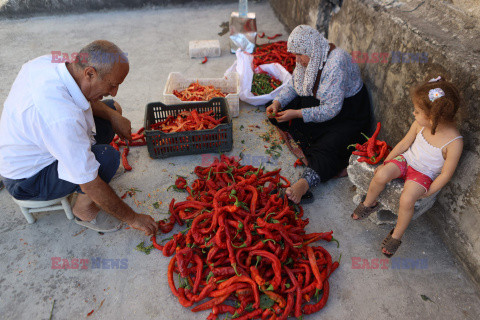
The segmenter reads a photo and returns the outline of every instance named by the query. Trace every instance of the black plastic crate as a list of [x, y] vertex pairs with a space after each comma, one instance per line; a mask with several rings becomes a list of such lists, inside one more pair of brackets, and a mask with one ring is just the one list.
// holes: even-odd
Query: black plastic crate
[[[150, 157], [155, 158], [165, 158], [173, 156], [184, 155], [208, 153], [225, 152], [231, 151], [233, 147], [232, 120], [229, 111], [228, 101], [224, 98], [214, 98], [207, 102], [199, 102], [184, 104], [166, 105], [160, 102], [155, 102], [147, 104], [145, 112], [145, 136]], [[166, 133], [159, 130], [149, 130], [150, 126], [155, 123], [165, 120], [169, 115], [176, 116], [181, 112], [196, 109], [200, 114], [212, 110], [214, 111], [213, 117], [217, 120], [227, 115], [227, 122], [218, 125], [212, 129], [193, 131]]]

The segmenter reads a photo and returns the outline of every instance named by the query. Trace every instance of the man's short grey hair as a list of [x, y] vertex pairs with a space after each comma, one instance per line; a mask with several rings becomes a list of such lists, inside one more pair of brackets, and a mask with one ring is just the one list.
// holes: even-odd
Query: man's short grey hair
[[105, 40], [96, 40], [81, 49], [78, 55], [77, 64], [80, 68], [84, 69], [90, 66], [95, 68], [100, 77], [102, 77], [110, 73], [116, 63], [128, 63], [127, 54], [123, 52], [120, 48], [113, 43]]

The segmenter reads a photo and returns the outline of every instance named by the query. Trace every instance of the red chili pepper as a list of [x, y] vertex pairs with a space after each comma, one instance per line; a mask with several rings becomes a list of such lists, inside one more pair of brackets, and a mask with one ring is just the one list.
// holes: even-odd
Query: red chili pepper
[[193, 304], [193, 302], [186, 298], [185, 294], [185, 290], [184, 288], [180, 288], [178, 289], [179, 297], [179, 301], [181, 305], [187, 308], [192, 306]]
[[379, 154], [373, 162], [373, 164], [379, 163], [385, 156], [388, 151], [388, 144], [387, 146], [386, 142], [382, 141], [381, 148]]
[[226, 294], [226, 295], [218, 297], [217, 297], [206, 302], [193, 308], [192, 311], [192, 312], [196, 312], [205, 310], [213, 308], [213, 307], [222, 303], [228, 298], [229, 294]]
[[144, 134], [141, 134], [136, 133], [132, 134], [132, 141], [136, 140], [143, 139], [145, 138]]
[[128, 171], [132, 170], [132, 168], [129, 164], [127, 158], [127, 156], [129, 152], [129, 148], [127, 147], [126, 146], [123, 150], [122, 155], [122, 163], [125, 170]]
[[204, 61], [203, 59], [202, 64], [205, 64], [208, 60], [208, 59], [205, 55]]
[[249, 253], [249, 255], [256, 255], [264, 257], [269, 259], [272, 263], [273, 270], [275, 275], [273, 281], [272, 279], [271, 284], [274, 289], [278, 288], [281, 282], [281, 264], [278, 258], [273, 254], [267, 251], [263, 250], [254, 250]]
[[178, 177], [175, 183], [175, 186], [180, 189], [185, 189], [187, 184], [187, 183], [186, 179], [182, 177]]
[[330, 242], [330, 241], [334, 241], [338, 244], [337, 245], [338, 248], [339, 244], [338, 240], [333, 237], [333, 231], [329, 231], [331, 232], [317, 233], [313, 233], [308, 235], [304, 235], [303, 238], [304, 242], [303, 243], [304, 246], [313, 242], [315, 242], [321, 239]]
[[264, 289], [263, 292], [271, 299], [277, 303], [278, 303], [279, 307], [283, 309], [286, 305], [286, 302], [284, 298], [280, 295], [272, 291], [267, 290], [264, 285]]
[[173, 294], [177, 297], [179, 296], [178, 290], [176, 289], [173, 276], [174, 268], [176, 260], [176, 256], [174, 256], [170, 261], [168, 268], [167, 274], [168, 280], [169, 285], [171, 290]]
[[259, 39], [260, 38], [264, 38], [265, 34], [265, 32], [262, 32], [262, 34], [258, 34]]
[[356, 161], [361, 162], [367, 162], [369, 164], [375, 164], [374, 161], [369, 158], [361, 157]]
[[364, 156], [364, 157], [368, 156], [368, 153], [365, 151], [353, 151], [352, 154], [360, 156]]
[[286, 320], [290, 314], [293, 308], [294, 304], [294, 297], [293, 293], [289, 293], [287, 299], [287, 303], [284, 311], [282, 315], [279, 319], [280, 320]]
[[255, 302], [253, 306], [254, 308], [258, 308], [260, 304], [260, 301], [258, 288], [256, 284], [250, 277], [245, 276], [241, 275], [243, 276], [235, 276], [222, 283], [219, 285], [219, 289], [222, 289], [229, 286], [234, 283], [241, 282], [245, 282], [249, 283], [252, 287], [254, 295]]
[[219, 314], [229, 313], [233, 315], [234, 314], [236, 309], [232, 306], [221, 304], [223, 305], [217, 305], [212, 308], [212, 313], [216, 315]]
[[263, 309], [258, 309], [240, 317], [236, 318], [238, 320], [247, 320], [254, 319], [260, 315], [263, 311]]
[[109, 144], [114, 147], [115, 150], [119, 151], [119, 147], [117, 143], [113, 141]]
[[238, 290], [248, 288], [250, 287], [249, 284], [243, 283], [237, 283], [230, 286], [229, 287], [214, 291], [210, 293], [210, 296], [214, 298], [217, 297], [221, 297], [225, 295], [229, 295], [233, 292]]
[[297, 159], [294, 164], [294, 167], [300, 166], [304, 166], [304, 164], [301, 159]]
[[302, 298], [301, 293], [301, 289], [292, 271], [286, 266], [283, 267], [286, 271], [295, 289], [296, 293], [296, 298], [294, 315], [298, 318], [300, 317], [302, 312], [301, 308]]
[[328, 276], [330, 276], [330, 274], [334, 272], [339, 266], [339, 262], [337, 261], [335, 261], [332, 265], [330, 273]]
[[328, 299], [329, 293], [329, 284], [328, 279], [325, 279], [325, 281], [323, 287], [323, 294], [321, 299], [315, 304], [311, 304], [304, 306], [303, 311], [304, 314], [311, 314], [317, 312], [322, 309], [325, 305]]
[[151, 238], [152, 244], [155, 248], [162, 251], [164, 247], [158, 244], [156, 240], [156, 235], [153, 235]]
[[377, 124], [376, 130], [372, 136], [368, 141], [367, 150], [368, 157], [372, 157], [375, 156], [374, 148], [376, 139], [379, 134], [381, 128], [381, 124], [379, 121]]
[[253, 279], [259, 286], [263, 286], [266, 282], [260, 275], [258, 269], [254, 266], [252, 266], [250, 267], [251, 275]]
[[367, 142], [363, 145], [362, 145], [358, 143], [349, 145], [349, 146], [346, 147], [348, 148], [353, 147], [358, 151], [365, 151], [367, 150], [367, 146], [368, 142]]

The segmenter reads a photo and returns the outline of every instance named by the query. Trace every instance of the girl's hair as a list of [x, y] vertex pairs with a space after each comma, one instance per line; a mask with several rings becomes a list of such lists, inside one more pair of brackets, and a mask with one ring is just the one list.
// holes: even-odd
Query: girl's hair
[[[454, 122], [455, 116], [461, 103], [461, 98], [458, 90], [455, 85], [450, 82], [445, 80], [442, 76], [437, 77], [439, 78], [427, 80], [416, 86], [411, 88], [411, 96], [413, 101], [417, 103], [420, 108], [424, 111], [426, 115], [432, 122], [432, 126], [431, 133], [434, 134], [439, 123], [448, 122]], [[430, 90], [434, 89], [439, 88], [443, 91], [445, 95], [437, 98], [432, 102], [429, 97]]]

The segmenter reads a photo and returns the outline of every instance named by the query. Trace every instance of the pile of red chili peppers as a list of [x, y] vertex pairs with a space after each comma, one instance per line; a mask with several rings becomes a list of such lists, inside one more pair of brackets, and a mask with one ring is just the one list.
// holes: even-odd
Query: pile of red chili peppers
[[205, 86], [201, 85], [197, 82], [191, 83], [186, 89], [181, 91], [173, 90], [173, 94], [181, 100], [184, 101], [208, 101], [213, 98], [218, 97], [223, 97], [227, 96], [224, 93], [217, 89], [213, 85]]
[[122, 160], [122, 164], [125, 170], [128, 171], [132, 170], [132, 167], [129, 165], [127, 157], [129, 152], [129, 148], [133, 146], [142, 146], [146, 145], [146, 140], [145, 136], [143, 132], [145, 128], [141, 127], [136, 133], [132, 134], [132, 142], [127, 145], [125, 141], [120, 139], [118, 135], [115, 136], [110, 144], [112, 146], [119, 152], [122, 145], [124, 147], [121, 156]]
[[[290, 204], [281, 190], [291, 185], [289, 181], [280, 174], [280, 169], [268, 172], [250, 165], [242, 166], [233, 158], [222, 156], [207, 167], [197, 166], [194, 171], [198, 177], [189, 187], [184, 179], [177, 179], [177, 187], [185, 189], [188, 193], [186, 201], [176, 203], [174, 198], [169, 205], [171, 215], [168, 222], [159, 221], [161, 232], [170, 232], [176, 222], [180, 225], [187, 224], [188, 228], [170, 238], [166, 245], [160, 245], [154, 235], [151, 239], [154, 247], [162, 251], [165, 256], [173, 256], [168, 267], [168, 282], [172, 292], [184, 307], [193, 307], [193, 312], [211, 309], [208, 320], [218, 319], [219, 314], [229, 313], [235, 319], [286, 319], [290, 316], [299, 317], [319, 311], [325, 306], [329, 295], [329, 277], [339, 265], [322, 246], [309, 246], [319, 240], [336, 241], [332, 236], [333, 231], [307, 234], [304, 229], [309, 219], [302, 219], [303, 207]], [[178, 282], [173, 276], [178, 273]]]
[[222, 123], [227, 117], [225, 116], [219, 119], [215, 119], [213, 115], [214, 111], [213, 110], [203, 113], [199, 113], [194, 109], [190, 111], [184, 111], [180, 113], [176, 116], [170, 115], [164, 120], [151, 125], [150, 130], [159, 130], [166, 133], [179, 132], [211, 129]]
[[295, 55], [287, 51], [287, 41], [278, 41], [271, 43], [257, 46], [253, 53], [254, 57], [253, 62], [253, 69], [255, 70], [259, 65], [273, 63], [278, 63], [282, 65], [290, 73], [292, 73], [294, 69], [296, 64], [296, 60]]
[[387, 157], [392, 148], [384, 141], [377, 140], [381, 127], [381, 123], [378, 121], [376, 130], [370, 138], [364, 135], [367, 140], [362, 146], [358, 143], [354, 145], [350, 145], [349, 147], [355, 147], [357, 150], [351, 153], [359, 156], [358, 162], [366, 162], [369, 164], [376, 164]]

